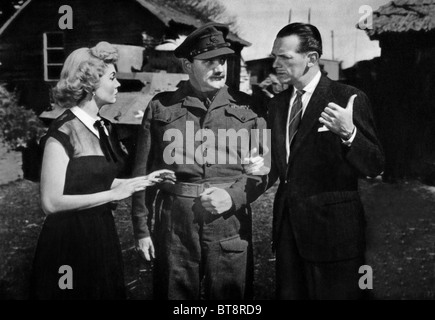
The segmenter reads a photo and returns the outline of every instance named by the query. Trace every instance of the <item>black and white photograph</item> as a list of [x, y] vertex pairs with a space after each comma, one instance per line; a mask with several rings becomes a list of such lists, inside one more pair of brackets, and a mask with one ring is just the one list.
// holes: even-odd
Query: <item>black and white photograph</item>
[[0, 0], [0, 300], [155, 300], [173, 303], [157, 305], [164, 314], [179, 317], [268, 316], [276, 300], [435, 300], [435, 0]]

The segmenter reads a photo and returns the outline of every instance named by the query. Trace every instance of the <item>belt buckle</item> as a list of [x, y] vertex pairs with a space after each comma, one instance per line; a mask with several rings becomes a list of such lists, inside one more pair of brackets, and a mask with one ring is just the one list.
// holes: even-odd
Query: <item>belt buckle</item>
[[183, 185], [184, 192], [194, 197], [199, 197], [199, 196], [204, 190], [204, 188], [202, 184], [188, 183], [187, 183]]
[[186, 193], [190, 195], [190, 196], [194, 196], [197, 195], [198, 188], [197, 187], [197, 186], [190, 184], [186, 184], [183, 186], [184, 192], [182, 193]]

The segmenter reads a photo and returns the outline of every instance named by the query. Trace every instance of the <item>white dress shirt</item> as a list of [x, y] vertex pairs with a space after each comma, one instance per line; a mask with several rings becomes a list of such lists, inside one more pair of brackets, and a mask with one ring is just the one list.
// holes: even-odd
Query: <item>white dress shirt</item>
[[[304, 90], [304, 94], [302, 96], [302, 112], [301, 117], [303, 118], [304, 113], [313, 93], [319, 82], [321, 77], [321, 73], [319, 70], [318, 72], [314, 77], [302, 90]], [[295, 88], [294, 88], [289, 104], [289, 109], [287, 118], [286, 135], [286, 153], [287, 157], [286, 158], [288, 162], [290, 152], [289, 135], [289, 126], [291, 109], [293, 104], [296, 97], [296, 92]]]
[[[311, 98], [321, 78], [321, 73], [322, 72], [318, 71], [312, 80], [302, 89], [305, 92], [302, 96], [302, 111], [301, 116], [303, 119], [303, 116]], [[291, 109], [296, 98], [296, 94], [297, 90], [294, 88], [289, 104], [289, 109], [287, 117], [286, 136], [286, 153], [287, 157], [286, 158], [288, 163], [290, 153], [289, 132], [289, 126]], [[353, 141], [356, 135], [356, 126], [351, 137], [349, 140], [342, 140], [343, 143], [349, 147]]]

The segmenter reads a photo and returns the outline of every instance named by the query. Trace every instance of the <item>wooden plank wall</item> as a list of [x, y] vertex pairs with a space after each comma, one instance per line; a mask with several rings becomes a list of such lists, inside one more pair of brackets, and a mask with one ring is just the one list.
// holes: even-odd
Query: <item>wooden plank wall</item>
[[[48, 92], [47, 88], [51, 83], [44, 82], [43, 57], [43, 33], [64, 31], [65, 43], [65, 57], [76, 48], [94, 46], [97, 42], [105, 40], [112, 43], [142, 46], [142, 32], [145, 31], [154, 38], [161, 39], [167, 27], [159, 20], [136, 2], [132, 0], [33, 0], [0, 37], [0, 82], [7, 82], [15, 84], [19, 89], [21, 96], [21, 103], [32, 108], [39, 113], [49, 106]], [[236, 44], [235, 49], [239, 56], [230, 60], [228, 70], [228, 84], [235, 88], [239, 88], [240, 74], [240, 52], [242, 47]], [[60, 30], [58, 23], [61, 16], [58, 11], [62, 5], [69, 5], [73, 10], [73, 30]]]

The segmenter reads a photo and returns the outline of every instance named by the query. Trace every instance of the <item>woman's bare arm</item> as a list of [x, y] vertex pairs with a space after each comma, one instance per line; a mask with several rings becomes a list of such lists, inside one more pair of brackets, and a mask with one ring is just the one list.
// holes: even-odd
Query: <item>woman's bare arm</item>
[[79, 195], [64, 195], [63, 193], [65, 182], [66, 171], [69, 159], [63, 146], [55, 138], [49, 138], [46, 143], [43, 158], [41, 176], [41, 201], [42, 209], [47, 215], [65, 211], [86, 209], [101, 205], [113, 201], [121, 200], [130, 197], [134, 192], [144, 190], [146, 186], [153, 185], [155, 181], [147, 179], [147, 177], [139, 177], [131, 179], [115, 179], [110, 190], [91, 194]]

